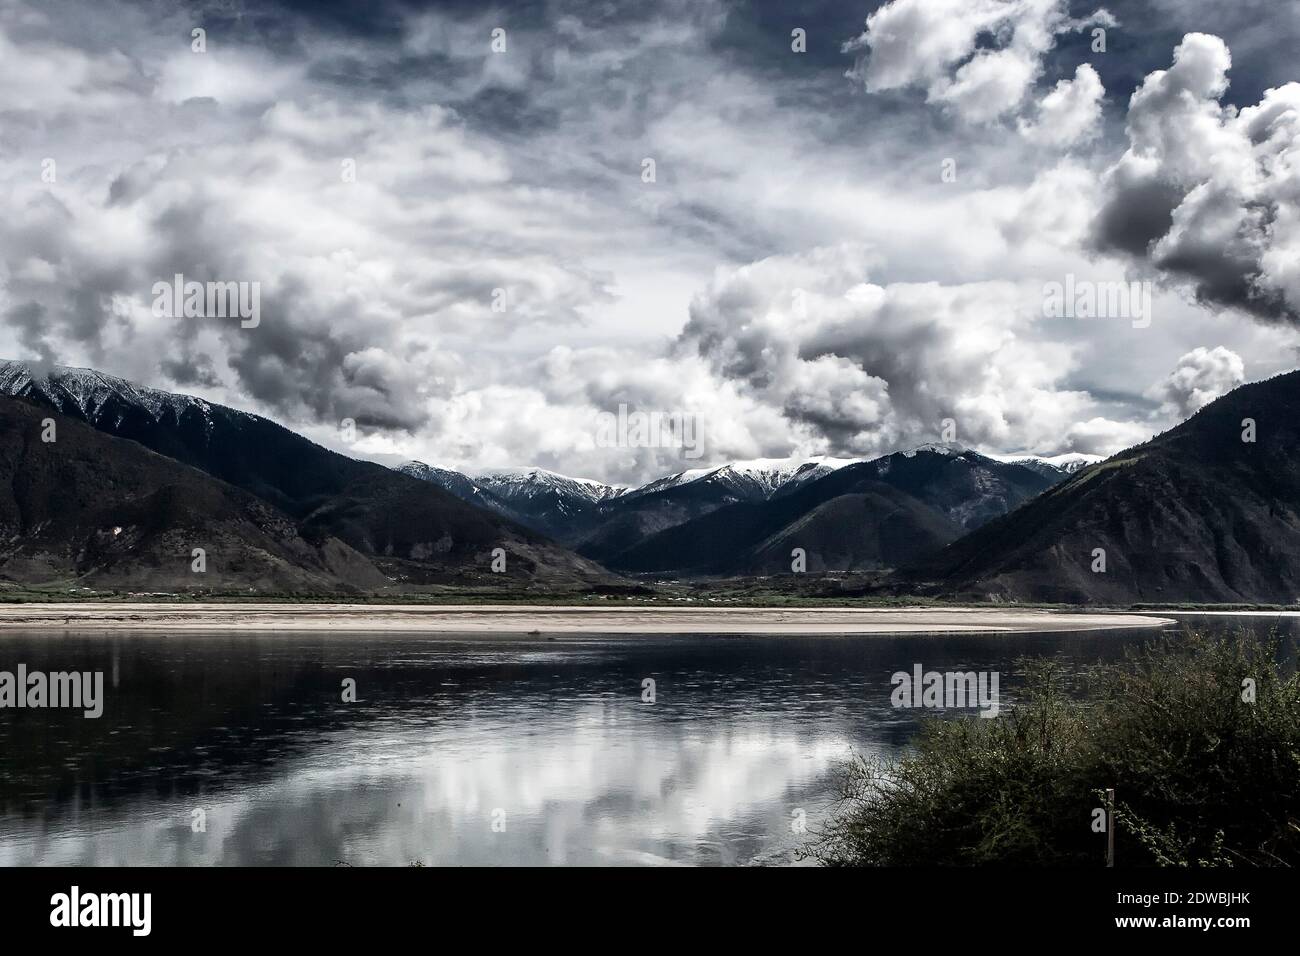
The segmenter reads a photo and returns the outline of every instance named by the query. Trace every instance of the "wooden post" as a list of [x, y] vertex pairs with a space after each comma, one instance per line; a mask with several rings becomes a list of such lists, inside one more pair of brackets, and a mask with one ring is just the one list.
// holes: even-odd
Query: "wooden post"
[[1108, 788], [1106, 792], [1107, 818], [1107, 840], [1106, 867], [1114, 867], [1114, 847], [1115, 825], [1114, 809], [1115, 793], [1114, 788]]

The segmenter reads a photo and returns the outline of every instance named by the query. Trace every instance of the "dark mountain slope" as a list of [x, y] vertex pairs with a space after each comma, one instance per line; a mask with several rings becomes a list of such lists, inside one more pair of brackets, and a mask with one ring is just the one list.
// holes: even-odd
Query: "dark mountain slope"
[[650, 536], [732, 505], [753, 502], [753, 498], [730, 484], [708, 478], [624, 499], [619, 498], [597, 505], [586, 517], [586, 536], [576, 548], [580, 554], [607, 565], [617, 555], [643, 542]]
[[841, 495], [815, 507], [752, 549], [746, 573], [769, 575], [790, 572], [793, 548], [803, 547], [807, 553], [807, 572], [876, 570], [895, 567], [932, 553], [961, 532], [951, 522], [914, 498], [897, 492], [889, 493], [882, 488]]
[[1000, 462], [955, 446], [932, 445], [907, 452], [900, 452], [846, 467], [812, 484], [817, 500], [828, 500], [868, 476], [914, 497], [966, 530], [971, 530], [1009, 511], [1051, 487], [1057, 479], [1016, 464]]
[[686, 575], [734, 575], [790, 572], [790, 548], [803, 547], [808, 557], [808, 570], [893, 568], [899, 562], [880, 548], [907, 540], [906, 554], [911, 557], [937, 550], [960, 534], [960, 528], [901, 491], [859, 472], [859, 480], [846, 485], [841, 493], [822, 500], [815, 482], [799, 492], [766, 502], [749, 502], [732, 505], [668, 529], [617, 555], [611, 566], [631, 573], [670, 573]]
[[355, 460], [326, 449], [266, 419], [191, 397], [146, 388], [89, 370], [54, 368], [44, 377], [32, 375], [24, 363], [0, 361], [0, 392], [26, 397], [114, 436], [125, 438], [258, 496], [295, 520], [303, 534], [316, 538], [335, 537], [370, 557], [398, 583], [419, 585], [458, 580], [489, 567], [491, 549], [502, 546], [507, 552], [507, 572], [493, 579], [536, 579], [550, 583], [577, 583], [609, 580], [604, 570], [506, 519], [470, 505], [433, 484], [369, 462]]
[[843, 465], [844, 460], [815, 456], [807, 459], [760, 459], [736, 462], [709, 469], [698, 469], [667, 476], [603, 502], [589, 516], [587, 532], [579, 540], [578, 551], [593, 559], [605, 562], [654, 534], [734, 504], [764, 502], [793, 493]]
[[[1097, 603], [1160, 602], [1245, 602], [1290, 603], [1300, 598], [1300, 371], [1240, 387], [1165, 434], [1083, 471], [1025, 506], [958, 541], [933, 558], [898, 575], [901, 586], [929, 585], [945, 592], [1003, 599]], [[1243, 442], [1243, 418], [1257, 422], [1256, 442]], [[1105, 550], [1106, 572], [1092, 572], [1096, 548]]]
[[625, 489], [589, 480], [572, 478], [539, 468], [500, 469], [472, 476], [411, 460], [397, 467], [397, 471], [431, 482], [472, 504], [488, 509], [566, 545], [582, 540], [596, 523], [605, 519], [596, 510], [603, 503], [619, 497]]
[[[132, 590], [245, 589], [284, 591], [330, 591], [377, 588], [389, 583], [372, 562], [336, 538], [324, 535], [303, 537], [289, 517], [254, 496], [126, 440], [105, 435], [81, 423], [19, 399], [0, 397], [0, 564], [0, 578], [26, 584], [67, 583]], [[207, 569], [201, 573], [192, 570], [192, 550], [204, 549]], [[42, 420], [54, 418], [56, 441], [42, 442]]]
[[[997, 462], [971, 452], [935, 446], [850, 465], [766, 501], [742, 503], [710, 511], [633, 543], [604, 559], [608, 567], [629, 572], [728, 575], [789, 572], [789, 547], [803, 547], [809, 558], [808, 570], [860, 570], [896, 567], [937, 550], [970, 528], [1003, 513], [1050, 486], [1051, 480], [1019, 466]], [[857, 496], [856, 501], [829, 508], [841, 496]]]

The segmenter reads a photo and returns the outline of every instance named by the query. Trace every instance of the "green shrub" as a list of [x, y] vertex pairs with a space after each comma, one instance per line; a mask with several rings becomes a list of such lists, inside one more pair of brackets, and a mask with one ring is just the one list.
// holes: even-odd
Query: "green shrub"
[[[1116, 865], [1300, 865], [1300, 687], [1280, 639], [1172, 634], [1115, 664], [1097, 666], [1088, 675], [1082, 696], [1067, 694], [1063, 669], [1051, 660], [1026, 663], [1027, 685], [1020, 701], [994, 719], [927, 719], [907, 756], [888, 762], [858, 758], [843, 770], [838, 801], [829, 821], [804, 852], [828, 865], [1022, 865], [1087, 866], [1104, 864], [1105, 836], [1092, 828], [1106, 788], [1116, 789]], [[1254, 680], [1254, 702], [1243, 700], [1243, 680]]]

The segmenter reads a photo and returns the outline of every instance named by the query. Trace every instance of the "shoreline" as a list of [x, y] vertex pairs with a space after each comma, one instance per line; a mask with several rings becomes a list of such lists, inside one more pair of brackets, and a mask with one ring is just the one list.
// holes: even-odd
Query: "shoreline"
[[24, 630], [65, 631], [264, 631], [268, 630], [531, 635], [633, 633], [660, 634], [781, 634], [855, 635], [925, 633], [1061, 633], [1128, 628], [1159, 628], [1177, 623], [1172, 618], [1151, 614], [1063, 611], [1023, 608], [958, 607], [838, 608], [579, 607], [511, 605], [239, 604], [217, 603], [129, 604], [109, 603], [0, 604], [0, 633]]

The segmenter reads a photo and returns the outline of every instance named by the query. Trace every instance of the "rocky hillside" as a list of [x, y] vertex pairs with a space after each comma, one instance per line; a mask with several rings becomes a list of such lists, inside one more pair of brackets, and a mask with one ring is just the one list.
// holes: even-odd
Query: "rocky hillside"
[[294, 521], [302, 535], [313, 540], [335, 538], [367, 557], [400, 587], [462, 582], [490, 572], [491, 551], [499, 546], [507, 552], [506, 574], [489, 577], [492, 582], [560, 586], [609, 581], [606, 571], [505, 517], [469, 504], [429, 482], [325, 449], [272, 421], [199, 399], [146, 388], [89, 370], [57, 368], [35, 376], [24, 363], [0, 362], [0, 392], [20, 397], [113, 436], [124, 439], [248, 492]]
[[1003, 518], [990, 523], [899, 576], [899, 587], [919, 587], [968, 597], [1083, 603], [1174, 602], [1244, 602], [1293, 603], [1300, 599], [1300, 371], [1245, 385], [1205, 407], [1184, 423], [1150, 441], [1088, 468]]
[[[277, 591], [358, 591], [382, 588], [390, 583], [374, 563], [334, 536], [303, 534], [292, 518], [257, 497], [128, 441], [105, 435], [80, 422], [19, 399], [0, 397], [0, 554], [0, 579], [19, 584], [65, 584], [139, 591], [203, 589]], [[54, 420], [53, 442], [43, 441], [44, 421]], [[203, 550], [202, 570], [195, 570], [194, 548]]]

